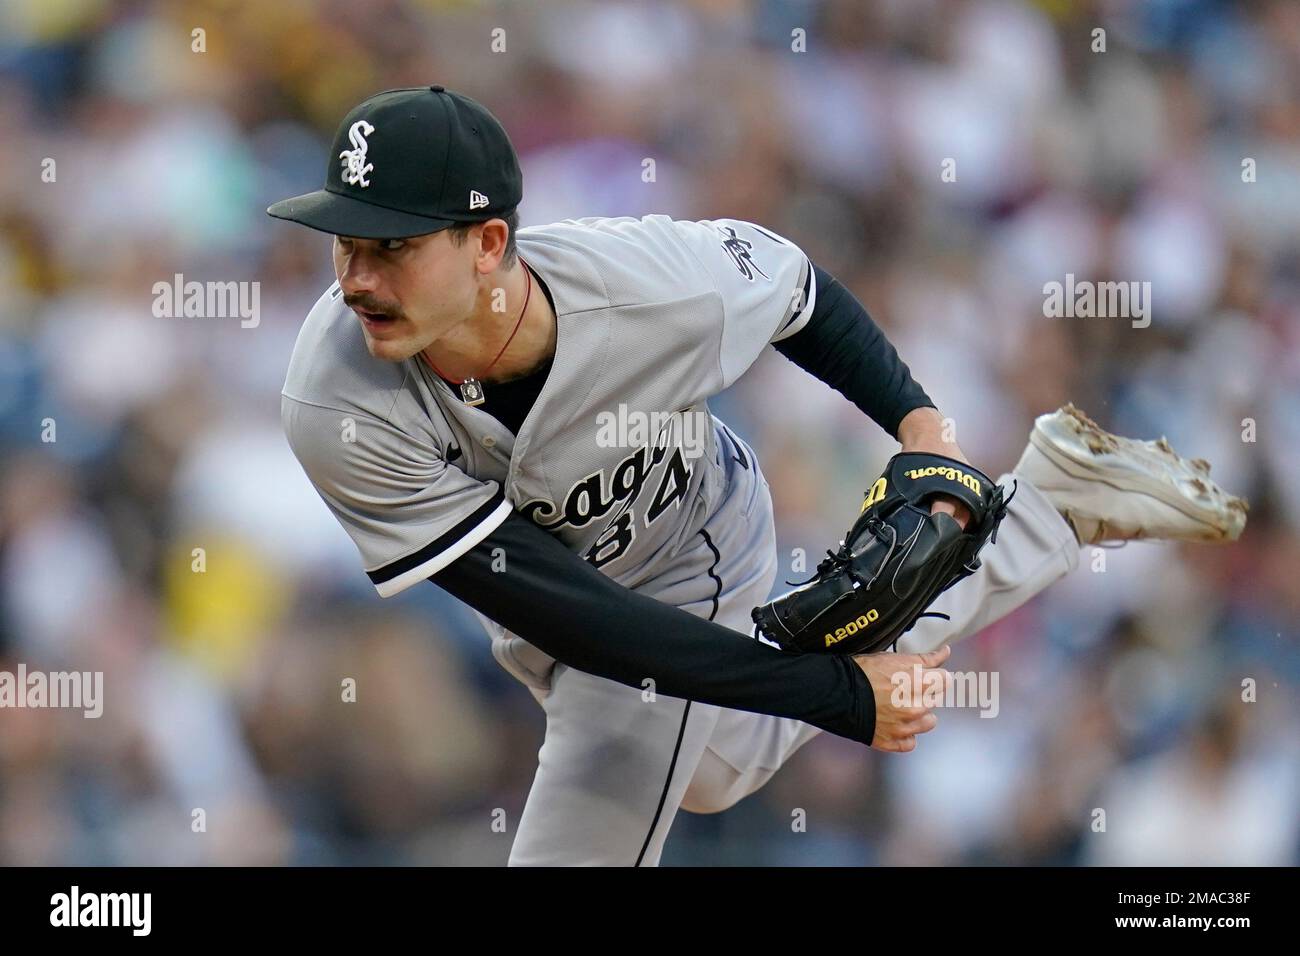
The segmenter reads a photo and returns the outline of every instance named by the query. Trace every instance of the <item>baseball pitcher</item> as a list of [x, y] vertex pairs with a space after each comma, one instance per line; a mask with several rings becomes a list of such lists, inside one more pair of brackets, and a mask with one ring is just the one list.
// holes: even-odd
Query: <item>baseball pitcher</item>
[[[1245, 523], [1245, 505], [1211, 483], [1205, 463], [1183, 461], [1164, 444], [1110, 436], [1071, 406], [1039, 419], [1015, 473], [991, 481], [945, 436], [939, 412], [856, 298], [782, 235], [743, 220], [591, 218], [517, 229], [523, 177], [506, 131], [480, 103], [437, 85], [379, 93], [350, 111], [335, 134], [324, 189], [274, 204], [268, 213], [332, 235], [336, 279], [307, 314], [289, 365], [281, 406], [287, 439], [319, 494], [357, 546], [365, 572], [383, 597], [429, 580], [476, 609], [500, 664], [527, 686], [546, 711], [546, 731], [535, 778], [511, 848], [512, 865], [655, 865], [677, 811], [716, 813], [761, 787], [803, 743], [823, 729], [883, 751], [910, 751], [937, 720], [932, 707], [891, 703], [891, 673], [941, 670], [951, 644], [1005, 615], [1076, 566], [1081, 544], [1142, 538], [1235, 540]], [[798, 591], [767, 604], [777, 571], [772, 502], [758, 459], [746, 442], [710, 413], [707, 400], [738, 380], [769, 345], [837, 390], [900, 442], [901, 452], [873, 484], [848, 536]]]

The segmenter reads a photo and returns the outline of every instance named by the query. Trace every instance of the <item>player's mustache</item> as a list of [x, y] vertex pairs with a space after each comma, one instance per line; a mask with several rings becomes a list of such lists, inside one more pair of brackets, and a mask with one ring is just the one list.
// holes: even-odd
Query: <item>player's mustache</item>
[[347, 307], [374, 314], [379, 314], [398, 319], [405, 317], [401, 308], [397, 303], [381, 303], [368, 294], [344, 294], [344, 302]]

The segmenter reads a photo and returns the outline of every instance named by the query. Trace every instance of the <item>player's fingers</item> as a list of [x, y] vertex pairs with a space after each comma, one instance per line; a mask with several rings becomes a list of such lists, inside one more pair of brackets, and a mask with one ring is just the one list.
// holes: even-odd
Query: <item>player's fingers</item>
[[931, 731], [937, 726], [938, 718], [936, 714], [931, 711], [913, 720], [908, 721], [897, 728], [897, 732], [902, 735], [913, 736]]
[[940, 666], [947, 660], [951, 653], [951, 645], [945, 644], [940, 648], [914, 656], [921, 664], [925, 668], [932, 668]]
[[931, 514], [942, 513], [950, 514], [955, 516], [956, 510], [960, 503], [951, 497], [945, 496], [938, 496], [932, 500], [931, 509]]
[[900, 752], [899, 738], [878, 735], [873, 741], [872, 745], [872, 749], [884, 752]]
[[[940, 666], [928, 666], [921, 669], [919, 675], [915, 669], [897, 669], [890, 675], [891, 700], [914, 707], [932, 707], [937, 701], [946, 699], [954, 681], [953, 673]], [[919, 661], [925, 658], [934, 659], [933, 655], [939, 652], [931, 652], [931, 655], [914, 655], [913, 660]], [[902, 711], [904, 707], [898, 706], [895, 710]]]
[[941, 495], [934, 499], [931, 506], [931, 514], [945, 513], [953, 517], [964, 530], [970, 523], [971, 513], [968, 507], [961, 501], [951, 496]]
[[938, 694], [946, 694], [954, 679], [952, 672], [942, 668], [933, 668], [924, 671], [922, 690], [925, 696], [923, 702], [927, 702], [932, 706]]
[[892, 708], [891, 716], [894, 721], [900, 724], [918, 720], [931, 712], [931, 708], [919, 704], [914, 706], [905, 706]]

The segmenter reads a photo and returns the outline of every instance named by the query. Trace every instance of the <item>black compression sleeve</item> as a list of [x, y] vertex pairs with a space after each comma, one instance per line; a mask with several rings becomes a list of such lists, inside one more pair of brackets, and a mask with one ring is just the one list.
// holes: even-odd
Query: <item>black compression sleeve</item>
[[[874, 695], [866, 676], [851, 658], [831, 655], [801, 655], [782, 651], [617, 584], [524, 517], [513, 513], [493, 533], [429, 580], [554, 658], [583, 671], [640, 689], [645, 678], [653, 678], [658, 693], [725, 707], [798, 719], [833, 733], [868, 744], [874, 735], [875, 713]], [[506, 570], [492, 571], [492, 550], [504, 548]]]
[[814, 264], [816, 295], [812, 314], [807, 324], [795, 334], [775, 343], [775, 348], [792, 361], [843, 394], [891, 435], [896, 437], [899, 424], [907, 413], [918, 407], [933, 407], [933, 403], [919, 384], [914, 381], [908, 367], [859, 301], [831, 275]]

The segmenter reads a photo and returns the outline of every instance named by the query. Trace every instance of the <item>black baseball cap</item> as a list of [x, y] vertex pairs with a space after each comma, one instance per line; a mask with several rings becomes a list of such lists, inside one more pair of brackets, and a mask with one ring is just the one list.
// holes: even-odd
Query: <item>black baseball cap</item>
[[268, 207], [267, 214], [332, 234], [371, 239], [401, 238], [432, 233], [457, 224], [505, 217], [522, 199], [522, 178], [516, 154], [504, 128], [486, 108], [469, 97], [434, 85], [385, 91], [369, 98], [348, 113], [334, 136], [324, 189], [278, 202]]

